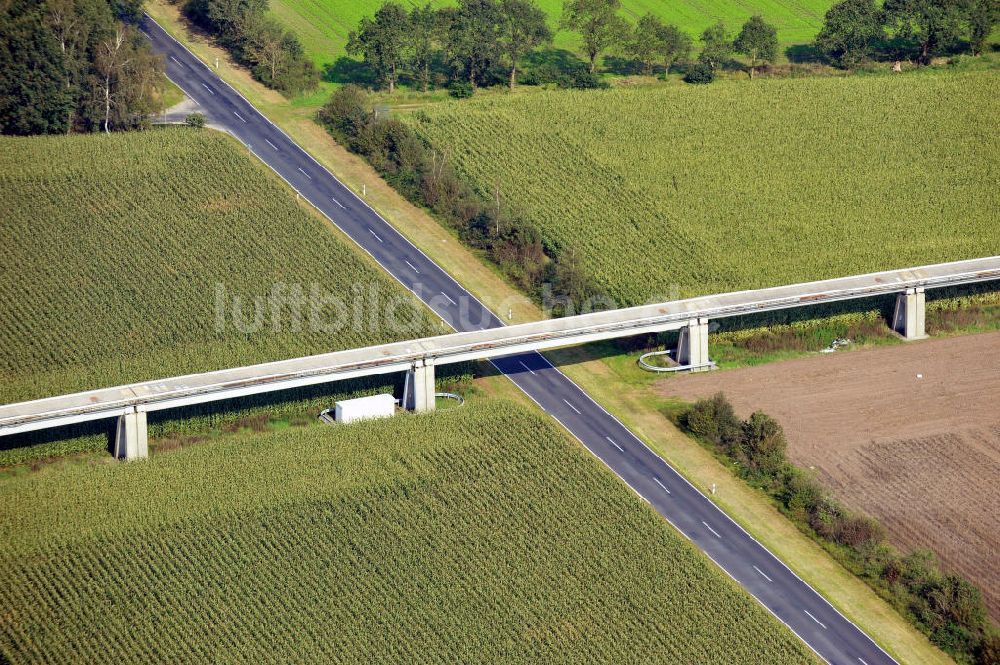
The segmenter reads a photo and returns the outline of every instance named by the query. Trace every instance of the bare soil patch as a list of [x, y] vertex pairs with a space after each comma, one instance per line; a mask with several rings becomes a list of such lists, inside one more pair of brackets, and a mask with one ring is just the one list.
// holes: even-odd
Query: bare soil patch
[[663, 395], [692, 400], [723, 391], [742, 417], [761, 409], [778, 419], [788, 434], [790, 458], [800, 466], [815, 467], [820, 480], [847, 505], [881, 519], [889, 531], [892, 541], [904, 549], [926, 547], [938, 554], [946, 569], [962, 573], [980, 585], [994, 620], [1000, 618], [1000, 408], [1000, 333], [988, 333], [849, 352], [821, 355], [741, 369], [673, 377], [658, 382], [657, 389]]

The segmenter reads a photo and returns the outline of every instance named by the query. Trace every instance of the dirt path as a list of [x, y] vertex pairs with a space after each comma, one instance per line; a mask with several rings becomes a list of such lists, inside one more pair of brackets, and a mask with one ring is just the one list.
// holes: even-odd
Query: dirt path
[[724, 391], [742, 417], [759, 408], [778, 419], [788, 433], [790, 458], [799, 465], [815, 467], [821, 481], [848, 505], [882, 519], [893, 541], [905, 549], [924, 547], [934, 550], [949, 569], [961, 572], [980, 585], [994, 619], [1000, 618], [1000, 461], [1000, 332], [909, 343], [900, 346], [816, 356], [744, 369], [672, 377], [657, 383], [659, 393], [691, 400]]

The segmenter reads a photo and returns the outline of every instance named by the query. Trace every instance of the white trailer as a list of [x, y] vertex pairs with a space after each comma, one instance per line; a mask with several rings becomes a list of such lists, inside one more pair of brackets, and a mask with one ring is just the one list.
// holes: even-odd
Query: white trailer
[[335, 403], [335, 421], [342, 423], [348, 423], [360, 420], [394, 416], [396, 407], [396, 400], [392, 394], [380, 394], [372, 396], [340, 401]]

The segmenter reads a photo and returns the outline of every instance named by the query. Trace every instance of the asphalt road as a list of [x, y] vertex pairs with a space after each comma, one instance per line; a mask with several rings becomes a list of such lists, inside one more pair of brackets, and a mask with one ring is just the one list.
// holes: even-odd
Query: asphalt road
[[[554, 417], [631, 488], [696, 545], [827, 662], [848, 665], [876, 665], [896, 662], [867, 636], [698, 491], [617, 420], [537, 352], [494, 359], [493, 364], [549, 414]], [[196, 101], [211, 123], [235, 136], [436, 313], [458, 331], [503, 326], [503, 322], [320, 165], [205, 65], [148, 18], [143, 28], [157, 53], [164, 55], [168, 77]]]

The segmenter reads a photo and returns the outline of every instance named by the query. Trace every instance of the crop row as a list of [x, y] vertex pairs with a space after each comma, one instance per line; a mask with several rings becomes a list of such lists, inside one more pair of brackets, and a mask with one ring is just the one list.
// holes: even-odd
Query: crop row
[[339, 428], [317, 427], [226, 439], [153, 457], [144, 465], [59, 466], [4, 479], [0, 537], [11, 545], [0, 559], [0, 602], [6, 613], [0, 628], [0, 655], [12, 662], [264, 661], [419, 662], [626, 662], [775, 663], [810, 662], [803, 645], [584, 452], [541, 416], [513, 404], [472, 402], [465, 409]]
[[[329, 231], [318, 218], [306, 212], [273, 177], [229, 139], [209, 132], [171, 130], [122, 135], [4, 139], [0, 151], [0, 197], [6, 202], [0, 237], [0, 375], [0, 403], [70, 391], [385, 342], [432, 331], [421, 309], [400, 307], [395, 313], [403, 325], [391, 330], [382, 304], [394, 297], [416, 302]], [[350, 319], [337, 330], [312, 325], [310, 306], [297, 313], [281, 304], [276, 326], [269, 298], [275, 284], [336, 297], [366, 312], [358, 327]], [[355, 311], [323, 306], [318, 320], [323, 325]], [[253, 325], [259, 301], [262, 315], [259, 327]]]
[[764, 81], [719, 86], [545, 93], [443, 104], [407, 118], [420, 134], [449, 157], [482, 192], [492, 195], [498, 183], [506, 201], [537, 224], [549, 243], [577, 248], [588, 273], [620, 304], [640, 304], [679, 289], [682, 296], [758, 287], [1000, 253], [999, 194], [995, 164], [1000, 163], [1000, 103], [994, 93], [1000, 74], [988, 72]]

